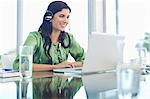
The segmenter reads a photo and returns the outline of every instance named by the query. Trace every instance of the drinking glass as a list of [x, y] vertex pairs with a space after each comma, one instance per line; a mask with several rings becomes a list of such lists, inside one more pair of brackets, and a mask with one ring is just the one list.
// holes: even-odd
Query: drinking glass
[[28, 78], [32, 77], [32, 67], [33, 53], [33, 48], [30, 46], [20, 46], [19, 49], [19, 71], [21, 72], [22, 76], [23, 77]]
[[132, 97], [132, 91], [133, 77], [133, 70], [130, 68], [128, 68], [129, 64], [122, 64], [118, 66], [117, 67], [117, 83], [118, 95], [119, 99], [131, 99]]

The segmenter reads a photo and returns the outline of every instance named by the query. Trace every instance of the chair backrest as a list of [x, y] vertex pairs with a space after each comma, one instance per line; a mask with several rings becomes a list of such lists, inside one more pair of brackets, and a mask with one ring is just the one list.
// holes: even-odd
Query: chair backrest
[[16, 55], [12, 54], [14, 55], [8, 54], [7, 55], [3, 55], [1, 56], [1, 60], [2, 68], [7, 68], [12, 69], [13, 67], [13, 63], [16, 57]]

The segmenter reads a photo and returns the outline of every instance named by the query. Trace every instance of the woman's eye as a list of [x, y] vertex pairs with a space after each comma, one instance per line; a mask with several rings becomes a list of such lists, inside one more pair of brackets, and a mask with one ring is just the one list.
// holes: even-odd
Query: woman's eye
[[64, 15], [60, 15], [60, 17], [64, 17]]
[[60, 15], [59, 17], [61, 18], [65, 18], [65, 16], [68, 20], [70, 16]]

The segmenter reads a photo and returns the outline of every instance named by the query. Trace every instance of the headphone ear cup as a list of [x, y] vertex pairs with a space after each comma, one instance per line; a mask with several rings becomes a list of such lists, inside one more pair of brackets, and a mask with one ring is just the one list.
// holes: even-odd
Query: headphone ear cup
[[47, 21], [51, 21], [52, 17], [53, 17], [53, 13], [52, 12], [47, 10], [45, 14], [44, 20]]
[[45, 20], [48, 21], [50, 21], [52, 18], [52, 16], [45, 16]]

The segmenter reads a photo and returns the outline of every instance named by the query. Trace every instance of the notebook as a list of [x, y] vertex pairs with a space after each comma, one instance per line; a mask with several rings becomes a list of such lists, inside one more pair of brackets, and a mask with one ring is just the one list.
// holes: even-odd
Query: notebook
[[2, 69], [0, 69], [0, 78], [4, 78], [15, 77], [20, 77], [20, 72], [12, 70], [8, 71], [6, 71]]
[[89, 36], [88, 48], [85, 59], [84, 63], [82, 68], [73, 68], [55, 69], [52, 71], [56, 72], [73, 73], [84, 74], [88, 73], [92, 73], [103, 72], [107, 70], [114, 70], [116, 67], [118, 63], [123, 61], [123, 42], [124, 38], [123, 36], [115, 35], [107, 33], [103, 33], [95, 32], [90, 35]]

